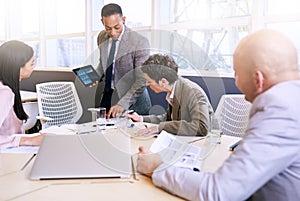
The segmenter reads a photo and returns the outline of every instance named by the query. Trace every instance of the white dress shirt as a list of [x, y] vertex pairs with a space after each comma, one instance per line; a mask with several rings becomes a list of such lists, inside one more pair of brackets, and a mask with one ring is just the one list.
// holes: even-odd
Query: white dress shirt
[[300, 201], [300, 193], [299, 189], [300, 183], [300, 109], [299, 105], [300, 101], [300, 80], [280, 83], [274, 86], [259, 96], [254, 100], [250, 114], [250, 121], [243, 140], [231, 155], [215, 173], [203, 172], [197, 172], [177, 167], [172, 166], [162, 170], [155, 171], [152, 176], [154, 184], [170, 192], [190, 200], [212, 201], [217, 200], [231, 201], [254, 200], [262, 201], [266, 200], [275, 201]]

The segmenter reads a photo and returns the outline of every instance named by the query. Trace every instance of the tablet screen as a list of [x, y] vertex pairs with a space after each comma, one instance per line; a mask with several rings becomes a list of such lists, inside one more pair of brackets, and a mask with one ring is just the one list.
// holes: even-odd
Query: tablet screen
[[96, 82], [100, 80], [100, 78], [98, 74], [92, 66], [93, 65], [88, 65], [86, 66], [81, 67], [74, 69], [73, 70], [73, 71], [85, 86], [89, 86]]

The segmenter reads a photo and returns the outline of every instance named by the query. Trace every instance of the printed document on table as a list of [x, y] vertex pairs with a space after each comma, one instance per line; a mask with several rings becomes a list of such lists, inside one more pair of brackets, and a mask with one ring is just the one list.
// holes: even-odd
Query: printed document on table
[[36, 154], [38, 152], [39, 148], [39, 146], [20, 146], [18, 147], [13, 147], [5, 148], [1, 148], [0, 153], [7, 153], [24, 154]]
[[[8, 153], [25, 154], [36, 154], [38, 151], [39, 150], [39, 146], [19, 146], [17, 147], [8, 147], [2, 148], [0, 149], [0, 153]], [[33, 134], [15, 134], [11, 136], [13, 137], [17, 136], [22, 137], [34, 137], [42, 134], [38, 133], [35, 133]]]
[[166, 132], [167, 131], [162, 131], [158, 136], [157, 138], [151, 146], [150, 151], [154, 153], [158, 153], [162, 158], [165, 163], [174, 165], [179, 167], [188, 168], [194, 170], [200, 171], [202, 164], [202, 160], [198, 159], [201, 153], [201, 148], [181, 141], [176, 138], [176, 136]]
[[38, 152], [39, 148], [39, 146], [19, 146], [17, 147], [12, 147], [2, 148], [0, 149], [0, 153], [6, 153], [23, 154], [36, 154]]

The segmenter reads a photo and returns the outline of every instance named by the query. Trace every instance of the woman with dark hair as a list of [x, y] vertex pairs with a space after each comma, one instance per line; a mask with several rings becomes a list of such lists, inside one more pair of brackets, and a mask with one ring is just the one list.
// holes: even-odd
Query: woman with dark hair
[[20, 82], [23, 78], [28, 78], [31, 74], [33, 70], [34, 66], [34, 53], [32, 48], [21, 41], [16, 41], [14, 40], [3, 43], [0, 47], [0, 103], [1, 107], [0, 114], [0, 147], [10, 147], [22, 145], [40, 145], [42, 139], [42, 135], [33, 137], [17, 137], [13, 134], [24, 134], [23, 122], [27, 120], [28, 117], [23, 108], [21, 100], [20, 92], [19, 88]]

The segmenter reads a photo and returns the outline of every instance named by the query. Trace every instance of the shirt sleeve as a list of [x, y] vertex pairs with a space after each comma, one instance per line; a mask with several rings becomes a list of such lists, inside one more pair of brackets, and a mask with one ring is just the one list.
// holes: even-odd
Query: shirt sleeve
[[20, 143], [21, 137], [22, 136], [4, 136], [0, 135], [0, 146], [1, 148], [14, 147], [18, 147]]
[[0, 85], [0, 98], [1, 96], [0, 103], [1, 107], [2, 105], [0, 112], [0, 146], [1, 148], [10, 147], [14, 147], [19, 146], [20, 141], [21, 137], [17, 136], [18, 137], [12, 136], [11, 130], [5, 130], [8, 128], [5, 128], [4, 123], [8, 119], [10, 119], [13, 112], [14, 96], [13, 92], [7, 87], [2, 85], [1, 87]]
[[0, 114], [0, 128], [10, 112], [12, 107], [13, 107], [14, 99], [14, 95], [11, 90], [7, 87], [2, 86], [2, 88], [0, 85], [0, 98], [1, 96], [0, 103], [1, 107]]

